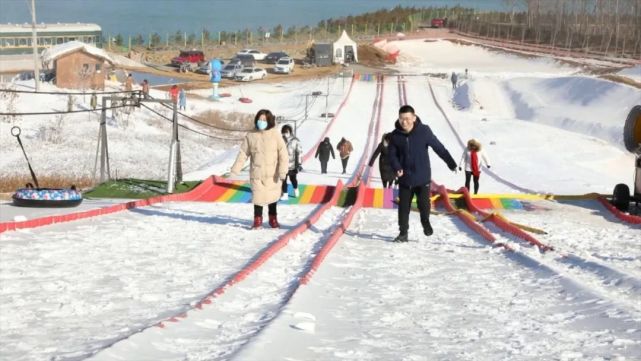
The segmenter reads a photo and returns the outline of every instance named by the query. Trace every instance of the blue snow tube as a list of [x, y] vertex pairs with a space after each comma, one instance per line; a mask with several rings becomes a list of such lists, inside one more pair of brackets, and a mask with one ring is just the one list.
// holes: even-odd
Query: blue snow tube
[[28, 187], [19, 189], [12, 195], [13, 205], [21, 207], [74, 207], [79, 205], [83, 201], [82, 194], [73, 187], [68, 189], [44, 188], [38, 188]]

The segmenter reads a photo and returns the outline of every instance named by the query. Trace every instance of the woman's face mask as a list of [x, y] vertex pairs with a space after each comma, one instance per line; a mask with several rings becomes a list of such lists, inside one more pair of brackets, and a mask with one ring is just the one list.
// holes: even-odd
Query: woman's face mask
[[286, 133], [283, 133], [283, 136], [286, 138], [288, 138], [292, 135], [288, 132], [284, 132]]
[[260, 119], [257, 122], [257, 128], [260, 130], [265, 130], [267, 128], [268, 124], [266, 120]]

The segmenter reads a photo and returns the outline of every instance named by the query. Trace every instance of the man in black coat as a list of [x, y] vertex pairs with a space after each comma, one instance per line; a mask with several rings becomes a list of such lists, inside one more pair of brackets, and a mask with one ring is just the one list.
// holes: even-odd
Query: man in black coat
[[408, 105], [404, 105], [399, 110], [399, 118], [396, 123], [390, 142], [389, 149], [390, 164], [399, 178], [399, 197], [398, 220], [400, 233], [395, 242], [408, 242], [409, 215], [412, 199], [416, 194], [421, 222], [425, 236], [431, 236], [433, 232], [429, 219], [430, 211], [430, 194], [431, 170], [428, 147], [432, 148], [447, 165], [450, 170], [456, 172], [456, 163], [447, 150], [433, 133], [429, 126], [423, 124], [415, 114], [414, 109]]
[[335, 159], [334, 151], [330, 141], [329, 137], [326, 137], [321, 143], [318, 147], [315, 156], [317, 158], [319, 158], [321, 165], [321, 174], [327, 174], [327, 164], [329, 159], [330, 153], [333, 159]]

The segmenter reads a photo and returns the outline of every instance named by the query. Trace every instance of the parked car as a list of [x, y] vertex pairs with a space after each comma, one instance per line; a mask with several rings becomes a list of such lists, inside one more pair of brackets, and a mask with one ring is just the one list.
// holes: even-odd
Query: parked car
[[233, 58], [231, 59], [229, 63], [232, 64], [240, 64], [244, 67], [253, 67], [256, 65], [256, 61], [254, 57], [251, 55], [247, 54], [243, 54], [241, 55], [237, 55]]
[[47, 69], [40, 72], [40, 79], [41, 81], [50, 82], [54, 80], [56, 76], [56, 74], [55, 69]]
[[274, 72], [277, 73], [288, 74], [294, 71], [294, 59], [293, 59], [289, 57], [283, 57], [278, 60], [273, 69]]
[[445, 26], [445, 20], [442, 18], [433, 18], [431, 21], [431, 27], [434, 28], [441, 28]]
[[236, 55], [251, 55], [257, 61], [259, 61], [264, 60], [267, 54], [266, 54], [254, 49], [242, 49], [242, 50], [236, 53]]
[[[46, 82], [50, 82], [55, 79], [56, 74], [54, 69], [42, 69], [44, 70], [40, 70], [39, 76], [40, 80]], [[33, 71], [27, 71], [18, 74], [17, 77], [18, 80], [30, 80], [35, 78], [35, 72]]]
[[266, 55], [265, 59], [264, 57], [264, 62], [270, 64], [276, 64], [277, 61], [281, 58], [290, 56], [286, 53], [281, 51], [282, 52], [272, 52]]
[[205, 61], [198, 64], [199, 65], [195, 72], [201, 74], [210, 75], [211, 73], [211, 66], [209, 62]]
[[239, 63], [229, 63], [231, 64], [227, 64], [222, 70], [221, 73], [221, 77], [226, 78], [233, 79], [237, 74], [243, 70], [243, 65]]
[[198, 68], [198, 64], [205, 61], [205, 57], [203, 51], [191, 50], [189, 51], [181, 51], [178, 56], [171, 59], [171, 65], [178, 67], [183, 71], [187, 70], [194, 71]]
[[245, 68], [240, 72], [236, 75], [234, 79], [240, 81], [250, 81], [265, 78], [267, 74], [265, 70], [265, 69], [253, 67], [249, 67], [251, 68]]

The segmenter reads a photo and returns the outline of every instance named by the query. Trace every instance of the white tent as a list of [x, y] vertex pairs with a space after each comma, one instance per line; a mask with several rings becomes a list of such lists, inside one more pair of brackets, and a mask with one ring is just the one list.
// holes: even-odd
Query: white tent
[[[358, 47], [356, 42], [351, 39], [347, 34], [345, 30], [343, 30], [342, 34], [338, 40], [333, 43], [333, 62], [335, 63], [342, 64], [346, 62], [358, 62], [358, 56], [357, 51]], [[345, 56], [350, 54], [353, 54], [353, 59], [349, 59], [349, 58]]]

